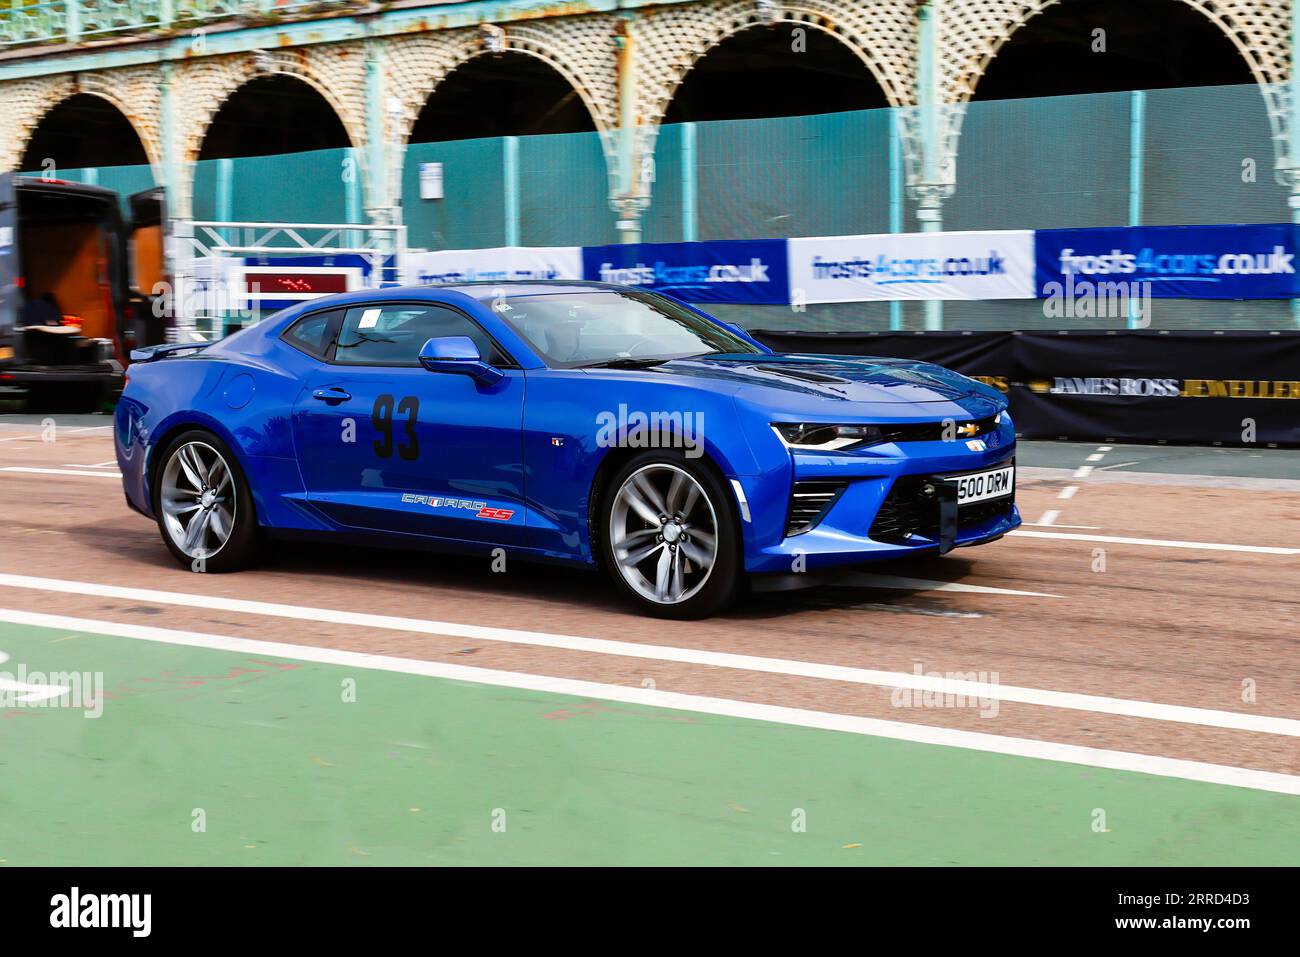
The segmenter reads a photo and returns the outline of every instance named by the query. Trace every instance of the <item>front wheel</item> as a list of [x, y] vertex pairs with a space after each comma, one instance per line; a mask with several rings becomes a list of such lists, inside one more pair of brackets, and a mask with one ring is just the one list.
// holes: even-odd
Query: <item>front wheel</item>
[[178, 562], [194, 571], [220, 572], [236, 570], [250, 565], [255, 557], [258, 528], [248, 484], [233, 454], [219, 438], [205, 431], [193, 430], [177, 436], [164, 451], [154, 484], [155, 513], [163, 540]]
[[615, 474], [602, 501], [600, 531], [605, 565], [616, 585], [644, 611], [659, 617], [685, 619], [705, 617], [721, 610], [732, 600], [743, 577], [740, 533], [731, 504], [722, 484], [709, 469], [684, 457], [649, 451], [632, 459]]

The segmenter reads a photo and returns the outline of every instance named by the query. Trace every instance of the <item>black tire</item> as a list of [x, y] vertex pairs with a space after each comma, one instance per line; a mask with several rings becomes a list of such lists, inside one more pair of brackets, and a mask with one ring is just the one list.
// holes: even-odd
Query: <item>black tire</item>
[[[654, 450], [636, 455], [617, 469], [600, 491], [593, 529], [598, 539], [597, 554], [616, 589], [642, 612], [657, 617], [680, 620], [704, 618], [720, 612], [732, 602], [744, 581], [742, 535], [732, 497], [713, 469], [703, 462], [672, 451]], [[680, 600], [663, 601], [645, 594], [629, 581], [615, 556], [615, 545], [610, 529], [627, 520], [626, 508], [619, 508], [619, 493], [634, 475], [672, 477], [665, 469], [684, 472], [696, 483], [709, 511], [704, 511], [698, 497], [689, 518], [696, 519], [700, 531], [705, 530], [705, 516], [712, 518], [716, 532], [716, 550], [706, 574], [701, 566], [693, 571], [703, 578], [691, 585], [688, 571]], [[669, 547], [646, 517], [638, 516], [643, 527], [635, 535], [647, 535], [644, 545], [649, 548], [657, 542]], [[699, 542], [691, 543], [691, 526], [688, 522], [683, 549], [689, 546], [698, 551]], [[660, 551], [644, 560], [657, 562], [664, 554]], [[674, 566], [668, 576], [680, 575], [679, 566]], [[636, 578], [636, 568], [626, 573]], [[637, 548], [628, 548], [625, 554], [636, 552]]]
[[[220, 438], [207, 430], [193, 429], [178, 435], [169, 442], [160, 456], [152, 478], [152, 497], [158, 528], [164, 543], [178, 563], [192, 571], [221, 573], [240, 570], [251, 566], [258, 556], [261, 537], [249, 486], [237, 458]], [[169, 473], [169, 465], [183, 447], [201, 444], [219, 455], [228, 469], [234, 494], [229, 504], [233, 507], [233, 521], [228, 536], [220, 546], [197, 555], [188, 553], [174, 539], [164, 507], [163, 492], [165, 478]]]

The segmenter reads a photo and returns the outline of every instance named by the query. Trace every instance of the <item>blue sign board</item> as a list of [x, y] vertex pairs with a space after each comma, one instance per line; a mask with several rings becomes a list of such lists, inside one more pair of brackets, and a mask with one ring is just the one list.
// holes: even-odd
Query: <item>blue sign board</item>
[[611, 245], [582, 248], [584, 280], [628, 284], [666, 293], [684, 301], [702, 303], [786, 304], [789, 300], [787, 244], [785, 240], [731, 241]]
[[1036, 280], [1038, 297], [1062, 296], [1083, 291], [1081, 284], [1143, 284], [1134, 294], [1163, 298], [1211, 299], [1281, 299], [1300, 295], [1296, 269], [1296, 227], [1290, 224], [1257, 225], [1167, 226], [1037, 230], [1035, 236]]

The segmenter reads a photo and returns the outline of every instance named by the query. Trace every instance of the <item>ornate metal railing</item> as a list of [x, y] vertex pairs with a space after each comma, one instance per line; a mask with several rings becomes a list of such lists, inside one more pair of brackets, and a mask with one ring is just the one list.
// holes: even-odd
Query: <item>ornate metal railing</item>
[[28, 45], [75, 43], [135, 34], [146, 35], [238, 18], [260, 23], [277, 17], [323, 12], [364, 5], [353, 0], [0, 0], [0, 51]]

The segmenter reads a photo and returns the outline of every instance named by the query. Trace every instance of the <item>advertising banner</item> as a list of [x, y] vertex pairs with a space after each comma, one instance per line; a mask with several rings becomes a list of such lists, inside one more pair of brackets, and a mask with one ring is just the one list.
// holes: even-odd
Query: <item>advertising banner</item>
[[582, 279], [582, 255], [580, 247], [498, 247], [485, 249], [463, 250], [415, 251], [408, 254], [406, 262], [412, 282], [418, 284], [441, 284], [478, 281], [491, 282], [513, 280]]
[[1033, 437], [1235, 445], [1300, 445], [1300, 333], [1241, 332], [1237, 333], [1132, 331], [1120, 334], [1085, 332], [1015, 335], [1012, 350], [1017, 380], [1012, 389], [1012, 406], [1018, 429]]
[[665, 293], [687, 302], [708, 303], [786, 304], [789, 296], [786, 240], [753, 240], [706, 242], [608, 245], [582, 248], [583, 277], [588, 280], [634, 285]]
[[1033, 231], [1027, 230], [913, 233], [789, 239], [790, 287], [792, 302], [807, 304], [910, 299], [936, 299], [951, 300], [1035, 298]]
[[1035, 237], [1038, 295], [1045, 298], [1083, 295], [1094, 285], [1114, 291], [1124, 286], [1131, 297], [1210, 299], [1279, 299], [1300, 295], [1296, 272], [1296, 227], [1290, 224], [1266, 225], [1162, 226], [1037, 230]]

